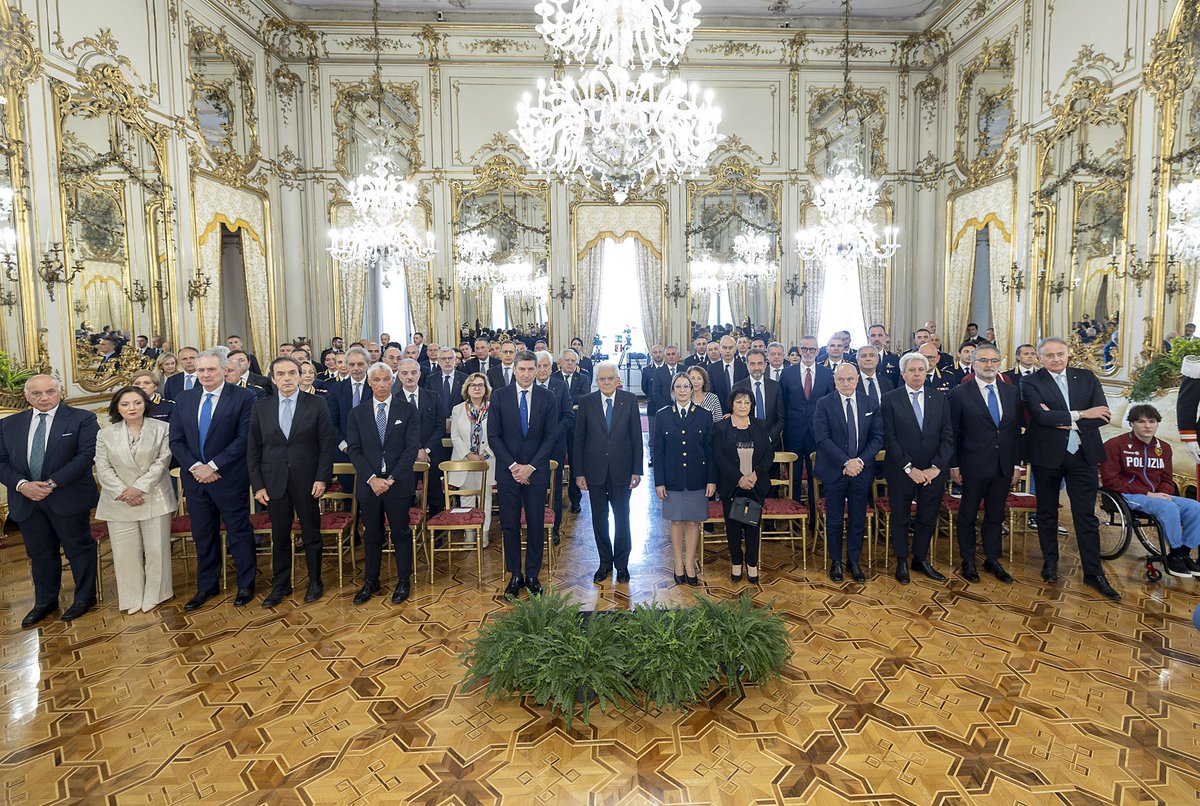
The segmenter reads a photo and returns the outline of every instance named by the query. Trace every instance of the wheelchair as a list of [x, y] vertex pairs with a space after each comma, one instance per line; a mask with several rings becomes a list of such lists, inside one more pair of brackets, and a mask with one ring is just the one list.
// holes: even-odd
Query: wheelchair
[[1146, 551], [1145, 572], [1148, 581], [1157, 582], [1161, 580], [1166, 563], [1166, 559], [1169, 549], [1158, 522], [1153, 516], [1132, 510], [1121, 494], [1102, 486], [1099, 490], [1100, 518], [1100, 553], [1103, 560], [1113, 560], [1122, 556], [1128, 549], [1134, 536]]

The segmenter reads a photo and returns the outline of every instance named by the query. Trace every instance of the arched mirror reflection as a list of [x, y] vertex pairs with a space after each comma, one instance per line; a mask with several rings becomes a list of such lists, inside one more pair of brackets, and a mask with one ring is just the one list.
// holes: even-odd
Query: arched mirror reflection
[[190, 100], [192, 117], [214, 166], [213, 173], [234, 184], [242, 182], [253, 168], [259, 157], [253, 65], [252, 59], [232, 46], [223, 32], [218, 33], [195, 25], [190, 31], [188, 46], [188, 60], [191, 90]]

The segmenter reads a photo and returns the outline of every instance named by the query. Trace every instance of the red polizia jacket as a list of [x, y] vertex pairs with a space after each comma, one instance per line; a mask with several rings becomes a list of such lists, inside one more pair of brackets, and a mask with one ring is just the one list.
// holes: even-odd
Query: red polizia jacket
[[1101, 467], [1101, 480], [1104, 487], [1120, 493], [1143, 494], [1154, 492], [1174, 494], [1172, 474], [1172, 451], [1169, 444], [1157, 438], [1148, 444], [1142, 442], [1132, 432], [1109, 439], [1104, 445], [1106, 457]]

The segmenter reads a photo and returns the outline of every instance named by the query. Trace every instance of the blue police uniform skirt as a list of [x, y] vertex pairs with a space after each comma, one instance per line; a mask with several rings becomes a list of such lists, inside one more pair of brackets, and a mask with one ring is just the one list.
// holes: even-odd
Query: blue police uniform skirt
[[708, 518], [708, 500], [703, 489], [698, 490], [678, 491], [667, 490], [667, 499], [661, 502], [661, 510], [662, 518], [669, 521], [679, 521], [702, 522]]

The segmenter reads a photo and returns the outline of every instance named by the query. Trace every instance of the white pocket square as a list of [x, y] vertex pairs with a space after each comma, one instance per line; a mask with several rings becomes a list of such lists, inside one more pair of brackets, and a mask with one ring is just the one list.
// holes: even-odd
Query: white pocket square
[[392, 424], [397, 425], [403, 424], [403, 420], [398, 419]]
[[875, 412], [873, 411], [869, 411], [871, 412], [866, 412], [864, 413], [864, 417], [868, 417], [872, 416]]
[[64, 437], [73, 436], [75, 432], [65, 432], [61, 435]]

